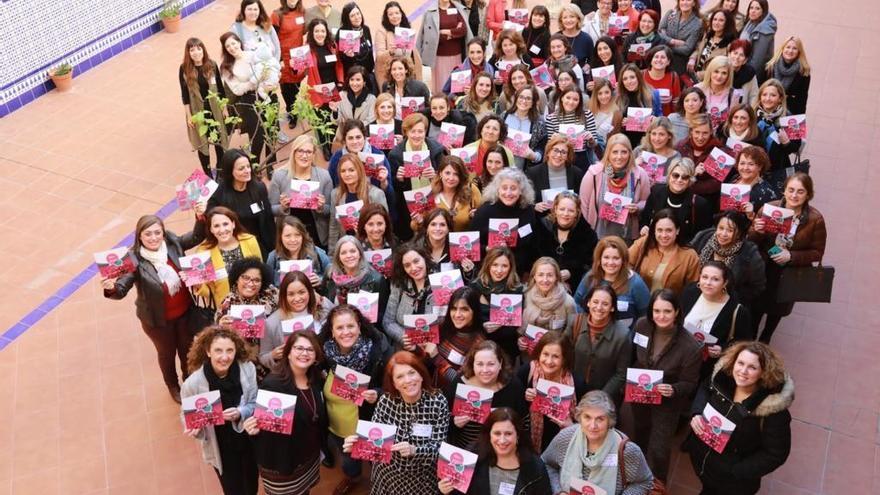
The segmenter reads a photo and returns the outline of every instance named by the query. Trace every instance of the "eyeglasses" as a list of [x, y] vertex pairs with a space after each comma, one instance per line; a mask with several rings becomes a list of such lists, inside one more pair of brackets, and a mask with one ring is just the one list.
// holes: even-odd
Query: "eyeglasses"
[[292, 350], [299, 354], [314, 354], [316, 350], [312, 347], [294, 346], [293, 345]]
[[518, 97], [519, 100], [529, 101], [532, 101], [533, 99], [531, 95], [530, 95], [523, 94]]
[[240, 280], [246, 284], [255, 285], [260, 285], [262, 281], [262, 279], [260, 278], [256, 278], [244, 275], [242, 275], [241, 277], [240, 275]]
[[551, 154], [557, 155], [560, 156], [567, 155], [568, 153], [568, 149], [555, 148], [551, 150]]
[[692, 177], [690, 175], [677, 173], [678, 172], [674, 172], [670, 174], [670, 177], [675, 180], [688, 180]]
[[295, 153], [305, 155], [312, 155], [316, 152], [314, 150], [304, 149], [301, 148], [296, 150]]

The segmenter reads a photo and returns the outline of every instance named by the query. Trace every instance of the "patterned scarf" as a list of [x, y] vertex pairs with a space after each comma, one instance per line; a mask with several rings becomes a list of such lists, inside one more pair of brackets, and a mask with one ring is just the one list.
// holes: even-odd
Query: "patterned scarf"
[[739, 252], [743, 244], [742, 240], [736, 242], [726, 248], [722, 248], [718, 243], [716, 236], [712, 235], [710, 239], [700, 252], [700, 264], [704, 266], [709, 261], [713, 260], [715, 255], [721, 258], [723, 262], [726, 266], [731, 267], [736, 256]]
[[330, 271], [330, 275], [333, 281], [336, 285], [336, 297], [338, 305], [347, 303], [347, 295], [352, 292], [357, 292], [360, 288], [362, 282], [368, 271], [368, 264], [364, 264], [361, 270], [354, 276], [350, 276], [331, 267]]
[[[544, 414], [534, 411], [530, 411], [531, 437], [534, 446], [540, 449], [543, 435], [544, 421]], [[542, 369], [538, 364], [536, 360], [532, 360], [529, 364], [530, 367], [527, 384], [537, 384], [539, 379], [548, 379]], [[558, 381], [558, 383], [574, 387], [574, 381], [571, 372], [566, 371]], [[572, 401], [571, 408], [572, 415], [574, 413], [575, 407], [574, 401]]]
[[369, 374], [367, 369], [373, 344], [372, 340], [361, 335], [357, 340], [351, 350], [347, 354], [343, 354], [335, 340], [329, 339], [324, 345], [323, 349], [329, 363], [344, 366], [359, 372]]
[[413, 308], [415, 314], [421, 314], [425, 311], [426, 303], [428, 296], [431, 292], [431, 287], [429, 283], [425, 283], [422, 289], [418, 290], [412, 280], [407, 279], [403, 290], [404, 294], [413, 299]]

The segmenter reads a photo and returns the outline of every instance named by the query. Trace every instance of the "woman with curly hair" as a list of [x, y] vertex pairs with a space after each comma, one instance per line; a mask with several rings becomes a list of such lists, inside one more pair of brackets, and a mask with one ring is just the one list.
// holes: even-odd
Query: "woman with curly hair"
[[[209, 425], [198, 428], [184, 428], [184, 434], [198, 441], [204, 461], [212, 466], [217, 475], [225, 495], [257, 494], [258, 471], [250, 441], [244, 430], [243, 423], [254, 413], [257, 391], [256, 371], [252, 361], [253, 353], [236, 331], [212, 325], [198, 334], [187, 356], [187, 366], [191, 374], [181, 387], [181, 398], [185, 401], [187, 397], [218, 390], [222, 406], [224, 423], [220, 425]], [[181, 420], [185, 426], [184, 409], [181, 413]]]

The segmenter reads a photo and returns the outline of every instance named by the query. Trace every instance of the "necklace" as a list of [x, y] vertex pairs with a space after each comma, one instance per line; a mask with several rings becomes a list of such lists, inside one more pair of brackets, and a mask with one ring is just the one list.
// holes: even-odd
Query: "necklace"
[[312, 421], [313, 423], [317, 422], [318, 418], [317, 410], [316, 405], [316, 400], [310, 387], [307, 394], [301, 389], [297, 389], [298, 391], [297, 395], [302, 398], [307, 410], [312, 416]]
[[672, 203], [671, 199], [668, 196], [667, 199], [667, 205], [673, 208], [680, 208], [682, 205], [682, 203], [676, 204]]

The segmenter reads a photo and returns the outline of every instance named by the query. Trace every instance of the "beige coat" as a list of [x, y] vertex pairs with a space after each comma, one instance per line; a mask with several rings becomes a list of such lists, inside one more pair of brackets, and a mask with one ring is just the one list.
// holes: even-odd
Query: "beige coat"
[[422, 81], [422, 60], [421, 55], [418, 50], [405, 51], [394, 49], [395, 36], [393, 32], [389, 32], [383, 28], [377, 30], [374, 37], [375, 63], [375, 77], [380, 89], [387, 79], [387, 73], [390, 67], [391, 60], [394, 56], [401, 55], [408, 57], [412, 64], [414, 73], [411, 78]]

